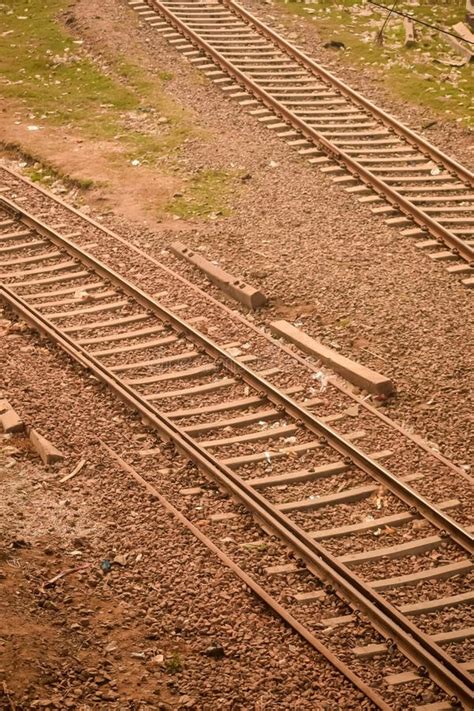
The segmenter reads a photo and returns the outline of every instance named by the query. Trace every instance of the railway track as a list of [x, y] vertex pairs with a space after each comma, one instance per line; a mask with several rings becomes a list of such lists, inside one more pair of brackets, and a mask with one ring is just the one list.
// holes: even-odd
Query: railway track
[[132, 7], [196, 66], [203, 70], [229, 96], [237, 100], [262, 122], [283, 138], [303, 156], [372, 208], [372, 212], [386, 218], [387, 224], [402, 228], [402, 235], [415, 238], [417, 247], [428, 252], [431, 259], [448, 263], [448, 272], [460, 275], [465, 286], [474, 286], [474, 174], [356, 92], [232, 0], [127, 0]]
[[[294, 605], [303, 610], [322, 604], [337, 610], [336, 598], [348, 607], [348, 613], [321, 616], [334, 638], [354, 622], [354, 609], [358, 613], [357, 626], [363, 627], [365, 643], [350, 649], [351, 662], [371, 684], [360, 687], [380, 708], [403, 707], [395, 700], [402, 686], [435, 683], [435, 709], [470, 706], [472, 683], [472, 626], [468, 623], [472, 600], [472, 535], [449, 515], [460, 505], [456, 499], [446, 499], [434, 505], [410, 486], [423, 478], [423, 472], [414, 470], [397, 477], [381, 464], [394, 453], [380, 448], [367, 454], [354, 444], [365, 437], [362, 430], [337, 431], [341, 415], [315, 416], [321, 400], [299, 384], [276, 386], [269, 381], [277, 369], [260, 364], [258, 354], [243, 353], [234, 342], [221, 347], [183, 319], [12, 201], [0, 195], [0, 293], [3, 300], [135, 408], [158, 433], [255, 518], [276, 544], [275, 556], [284, 562], [264, 565], [263, 573], [280, 586], [283, 579]], [[159, 449], [151, 446], [139, 455], [151, 465]], [[382, 545], [378, 533], [391, 530], [390, 545]], [[223, 525], [233, 516], [216, 514]]]

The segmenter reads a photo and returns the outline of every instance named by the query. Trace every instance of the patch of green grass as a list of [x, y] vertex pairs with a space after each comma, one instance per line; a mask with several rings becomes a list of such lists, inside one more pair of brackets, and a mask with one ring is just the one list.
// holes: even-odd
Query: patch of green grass
[[261, 543], [255, 543], [243, 544], [242, 548], [250, 553], [258, 553], [267, 551], [269, 547], [267, 543], [263, 542], [259, 542]]
[[174, 652], [171, 657], [165, 660], [164, 666], [167, 672], [173, 674], [181, 671], [183, 667], [183, 663], [179, 652]]
[[183, 218], [230, 216], [228, 201], [233, 186], [237, 177], [237, 173], [214, 170], [202, 170], [188, 183], [183, 193], [176, 196], [166, 207], [167, 212]]
[[101, 114], [105, 120], [101, 125], [107, 124], [111, 108], [122, 111], [134, 109], [137, 105], [137, 100], [131, 92], [98, 71], [92, 63], [80, 55], [80, 45], [64, 32], [55, 18], [72, 4], [67, 0], [50, 0], [46, 3], [41, 0], [15, 2], [15, 9], [11, 12], [6, 5], [0, 10], [2, 30], [4, 37], [0, 61], [0, 72], [4, 79], [0, 90], [4, 97], [19, 100], [38, 118], [48, 123], [77, 125], [84, 129], [91, 129], [95, 133], [101, 127], [97, 125], [97, 114]]
[[43, 165], [36, 162], [32, 165], [24, 169], [24, 173], [29, 177], [32, 182], [36, 182], [49, 187], [59, 180], [62, 180], [63, 182], [71, 187], [76, 187], [83, 191], [88, 190], [93, 187], [94, 181], [90, 179], [78, 179], [80, 178], [71, 179], [61, 175], [55, 170], [46, 165]]
[[58, 178], [57, 174], [53, 171], [47, 168], [43, 168], [38, 164], [33, 164], [35, 165], [25, 168], [24, 173], [33, 181], [47, 186], [51, 186]]
[[[66, 12], [74, 3], [70, 0], [16, 0], [13, 11], [8, 5], [0, 4], [0, 25], [2, 29], [2, 50], [0, 54], [0, 96], [12, 100], [21, 111], [22, 104], [28, 121], [42, 125], [62, 126], [79, 131], [89, 138], [118, 141], [125, 149], [125, 155], [152, 163], [158, 158], [177, 149], [192, 132], [191, 123], [184, 112], [163, 91], [163, 85], [172, 80], [173, 75], [166, 71], [152, 74], [123, 59], [111, 59], [109, 71], [100, 69], [83, 54], [80, 40], [76, 40], [61, 24]], [[168, 120], [166, 126], [161, 126], [154, 136], [152, 131], [144, 132], [139, 129], [127, 130], [126, 117], [128, 113], [142, 110], [150, 106], [157, 116], [162, 115]]]
[[[339, 0], [338, 4], [329, 0], [318, 0], [308, 5], [301, 2], [278, 0], [288, 13], [305, 17], [309, 22], [314, 23], [323, 40], [337, 40], [345, 43], [346, 51], [334, 50], [341, 63], [356, 64], [379, 72], [383, 79], [384, 85], [391, 89], [403, 99], [418, 105], [425, 105], [449, 118], [467, 124], [473, 122], [472, 101], [474, 97], [474, 83], [472, 79], [472, 65], [452, 68], [435, 61], [452, 52], [441, 34], [418, 25], [416, 29], [418, 42], [414, 48], [405, 48], [402, 18], [392, 15], [384, 31], [384, 42], [382, 47], [375, 42], [375, 35], [388, 13], [360, 0]], [[460, 1], [449, 3], [421, 0], [420, 5], [414, 6], [401, 2], [396, 7], [420, 19], [442, 27], [449, 27], [464, 19], [465, 3]], [[364, 8], [374, 10], [370, 15], [358, 14], [357, 10]], [[461, 59], [460, 55], [453, 54], [457, 58]]]

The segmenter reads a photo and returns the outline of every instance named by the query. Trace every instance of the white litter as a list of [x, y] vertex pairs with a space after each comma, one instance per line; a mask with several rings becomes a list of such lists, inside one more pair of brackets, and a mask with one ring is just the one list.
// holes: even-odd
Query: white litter
[[73, 298], [76, 300], [84, 301], [88, 300], [92, 298], [90, 294], [87, 292], [83, 290], [79, 289], [74, 292]]
[[320, 391], [323, 392], [327, 389], [328, 379], [326, 375], [323, 371], [319, 371], [311, 376], [313, 379], [318, 381], [320, 385]]

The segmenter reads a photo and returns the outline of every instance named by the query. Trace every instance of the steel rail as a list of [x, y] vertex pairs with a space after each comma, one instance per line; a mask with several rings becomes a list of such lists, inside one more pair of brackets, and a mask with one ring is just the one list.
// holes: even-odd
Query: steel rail
[[406, 504], [410, 508], [416, 507], [419, 513], [437, 528], [445, 532], [459, 545], [470, 554], [474, 553], [474, 537], [448, 515], [436, 507], [379, 463], [369, 457], [357, 447], [269, 382], [232, 356], [203, 334], [116, 272], [29, 213], [16, 203], [0, 195], [0, 205], [21, 219], [24, 224], [32, 228], [64, 249], [105, 278], [115, 283], [139, 303], [163, 320], [171, 324], [176, 331], [183, 333], [200, 348], [232, 373], [238, 376], [251, 387], [262, 393], [278, 408], [282, 408], [295, 419], [305, 425], [312, 433], [324, 438], [332, 447], [344, 457], [349, 457], [357, 467], [382, 484]]
[[241, 579], [243, 583], [290, 626], [318, 652], [324, 656], [329, 662], [358, 688], [368, 698], [382, 711], [394, 711], [381, 697], [378, 693], [356, 674], [336, 655], [299, 621], [282, 605], [237, 564], [205, 534], [164, 497], [156, 488], [145, 479], [128, 463], [104, 442], [100, 442], [102, 446], [109, 455], [120, 467], [124, 471], [129, 474], [170, 513], [217, 557]]
[[0, 297], [32, 327], [47, 336], [99, 380], [106, 384], [119, 398], [141, 414], [144, 421], [157, 429], [162, 439], [173, 443], [176, 449], [244, 505], [266, 529], [270, 531], [303, 560], [309, 570], [329, 583], [345, 601], [349, 600], [355, 608], [366, 615], [375, 629], [385, 638], [394, 642], [405, 656], [418, 667], [421, 676], [428, 676], [455, 700], [464, 704], [467, 709], [472, 698], [470, 675], [466, 672], [435, 643], [407, 618], [318, 543], [308, 537], [304, 531], [276, 508], [232, 470], [222, 464], [136, 392], [45, 317], [7, 287], [0, 286]]
[[[468, 698], [470, 677], [462, 668], [396, 609], [356, 576], [282, 513], [230, 469], [222, 464], [141, 396], [43, 316], [5, 285], [1, 289], [2, 297], [28, 321], [45, 333], [110, 387], [132, 407], [139, 410], [144, 418], [156, 427], [164, 439], [174, 442], [178, 449], [204, 471], [239, 498], [255, 515], [303, 559], [310, 570], [315, 570], [326, 579], [330, 579], [337, 589], [357, 607], [366, 613], [383, 636], [394, 639], [409, 659], [427, 671], [440, 686], [464, 702]], [[112, 282], [179, 332], [183, 332], [194, 342], [270, 400], [307, 425], [311, 432], [322, 434], [336, 450], [347, 456], [361, 469], [373, 476], [372, 468], [379, 469], [394, 483], [409, 488], [292, 400], [230, 356], [206, 337], [132, 284], [7, 199], [0, 196], [0, 204], [22, 220], [25, 225], [32, 227], [52, 241], [66, 249], [81, 261]], [[472, 552], [472, 536], [413, 491], [409, 490], [412, 505], [415, 500], [424, 518], [438, 520], [438, 515], [447, 520], [463, 548]]]
[[349, 98], [376, 116], [386, 125], [425, 153], [429, 154], [432, 159], [454, 172], [463, 180], [474, 185], [474, 173], [454, 159], [444, 153], [362, 95], [310, 58], [272, 29], [266, 25], [242, 6], [233, 0], [218, 0], [218, 2], [226, 7], [245, 21], [255, 26], [258, 31], [263, 34], [303, 66], [326, 80]]
[[[474, 262], [474, 249], [456, 235], [452, 233], [397, 191], [372, 173], [343, 150], [334, 144], [287, 108], [230, 61], [179, 18], [167, 7], [157, 0], [147, 0], [149, 5], [195, 45], [202, 50], [220, 67], [246, 89], [252, 93], [269, 108], [313, 142], [320, 144], [330, 156], [343, 162], [350, 172], [360, 177], [369, 185], [408, 215], [420, 226], [427, 228], [430, 233], [449, 246], [451, 250], [469, 263]], [[297, 61], [304, 58], [293, 46], [281, 39], [280, 41], [286, 45], [285, 51]], [[255, 20], [261, 33], [271, 32], [263, 24]], [[474, 175], [466, 171], [470, 181], [474, 182]], [[234, 12], [247, 12], [237, 5]], [[230, 0], [220, 0], [219, 1], [230, 5]], [[253, 17], [248, 13], [249, 18]]]
[[[273, 338], [265, 332], [260, 331], [255, 325], [248, 321], [241, 315], [213, 297], [142, 250], [110, 230], [90, 217], [86, 216], [57, 196], [52, 194], [37, 184], [33, 184], [29, 179], [2, 165], [1, 170], [33, 189], [87, 223], [122, 244], [162, 270], [167, 274], [193, 290], [200, 296], [209, 300], [251, 330], [315, 373], [318, 369], [299, 354]], [[474, 481], [462, 468], [456, 466], [439, 452], [430, 448], [422, 438], [405, 429], [389, 418], [377, 408], [370, 405], [368, 401], [357, 397], [336, 379], [329, 377], [329, 383], [370, 413], [420, 447], [427, 454], [442, 463], [458, 476], [462, 477], [472, 485]]]

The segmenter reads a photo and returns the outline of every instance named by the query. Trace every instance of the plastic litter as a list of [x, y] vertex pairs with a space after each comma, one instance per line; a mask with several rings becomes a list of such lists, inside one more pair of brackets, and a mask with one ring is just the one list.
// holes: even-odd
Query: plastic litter
[[311, 376], [313, 379], [318, 381], [320, 386], [320, 391], [323, 392], [326, 390], [328, 383], [328, 378], [324, 372], [321, 370]]

